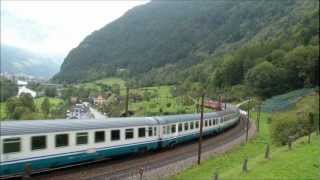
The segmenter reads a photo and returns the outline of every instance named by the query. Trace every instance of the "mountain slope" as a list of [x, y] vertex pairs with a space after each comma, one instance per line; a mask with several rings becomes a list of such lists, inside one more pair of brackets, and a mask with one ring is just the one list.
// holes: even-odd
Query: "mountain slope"
[[[282, 25], [280, 20], [288, 16], [300, 4], [300, 0], [290, 1], [267, 1], [263, 0], [257, 1], [238, 0], [238, 1], [200, 1], [195, 2], [187, 1], [153, 1], [145, 5], [134, 8], [119, 19], [86, 37], [79, 46], [71, 51], [65, 59], [58, 74], [53, 79], [62, 82], [80, 82], [104, 77], [117, 75], [119, 70], [127, 69], [125, 76], [143, 80], [145, 84], [160, 83], [174, 83], [179, 81], [177, 75], [186, 78], [178, 71], [184, 71], [196, 64], [202, 64], [204, 60], [214, 56], [219, 56], [233, 51], [242, 47], [250, 42], [265, 40], [272, 36], [276, 37], [272, 25], [280, 25], [276, 33], [283, 33], [298, 21], [295, 16], [290, 16], [290, 23]], [[214, 66], [214, 62], [210, 62], [209, 67]], [[152, 79], [160, 79], [155, 81]]]
[[18, 48], [11, 46], [5, 45], [1, 45], [1, 72], [13, 75], [18, 75], [31, 76], [41, 78], [49, 78], [58, 72], [61, 60], [61, 58], [57, 57], [53, 57], [51, 58], [29, 52], [23, 49]]

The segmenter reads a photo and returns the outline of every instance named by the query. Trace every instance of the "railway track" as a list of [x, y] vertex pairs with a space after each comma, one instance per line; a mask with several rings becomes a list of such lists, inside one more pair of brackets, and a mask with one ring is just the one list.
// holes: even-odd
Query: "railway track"
[[[116, 179], [125, 179], [129, 177], [137, 176], [139, 168], [143, 168], [145, 173], [149, 171], [169, 165], [197, 155], [197, 150], [198, 146], [197, 141], [179, 145], [172, 149], [165, 149], [154, 152], [149, 152], [142, 154], [128, 156], [110, 160], [104, 160], [94, 163], [77, 166], [70, 168], [65, 168], [47, 172], [33, 175], [30, 179], [45, 179], [56, 180], [65, 179], [69, 180], [90, 179], [96, 179], [100, 180], [105, 179], [111, 180]], [[245, 123], [242, 119], [236, 126], [231, 128], [223, 133], [212, 137], [205, 137], [202, 146], [202, 152], [212, 151], [216, 148], [220, 148], [237, 139], [245, 133], [244, 127]]]

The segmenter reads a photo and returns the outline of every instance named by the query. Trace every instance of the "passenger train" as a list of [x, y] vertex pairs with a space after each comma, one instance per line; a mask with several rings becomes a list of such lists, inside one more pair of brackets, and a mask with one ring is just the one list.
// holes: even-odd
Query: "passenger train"
[[[50, 120], [6, 121], [0, 122], [0, 177], [18, 176], [22, 175], [27, 164], [32, 169], [32, 173], [44, 171], [61, 167], [83, 163], [102, 159], [106, 159], [127, 154], [149, 151], [173, 146], [199, 137], [200, 119], [200, 114], [187, 114], [183, 115], [174, 115], [151, 117], [137, 117], [98, 119], [72, 120]], [[208, 113], [204, 113], [203, 124], [203, 135], [219, 133], [225, 129], [234, 125], [239, 122], [240, 114], [239, 109], [230, 105], [227, 111], [223, 111]]]

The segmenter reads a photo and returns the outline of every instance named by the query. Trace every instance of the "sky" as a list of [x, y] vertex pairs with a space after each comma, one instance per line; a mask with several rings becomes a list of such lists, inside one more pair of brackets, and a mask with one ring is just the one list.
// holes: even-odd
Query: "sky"
[[32, 52], [44, 54], [55, 54], [65, 57], [71, 49], [77, 47], [80, 42], [88, 35], [120, 17], [128, 10], [136, 6], [147, 3], [148, 1], [139, 0], [123, 1], [76, 1], [64, 1], [60, 0], [52, 1], [47, 0], [23, 1], [1, 0], [1, 43], [4, 44], [26, 49]]

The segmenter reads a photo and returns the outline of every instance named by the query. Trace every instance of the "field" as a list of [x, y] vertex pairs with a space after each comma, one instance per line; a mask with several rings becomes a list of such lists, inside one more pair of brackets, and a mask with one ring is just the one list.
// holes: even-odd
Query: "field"
[[[189, 105], [183, 104], [183, 97], [173, 97], [171, 93], [171, 86], [158, 86], [156, 87], [148, 87], [139, 89], [131, 90], [135, 93], [144, 94], [146, 90], [147, 91], [151, 94], [153, 94], [149, 100], [145, 100], [137, 102], [132, 102], [132, 100], [129, 104], [129, 110], [131, 110], [135, 112], [135, 116], [147, 116], [165, 114], [163, 115], [174, 114], [195, 113], [197, 109], [196, 110], [196, 106], [195, 102], [193, 102]], [[206, 112], [212, 111], [209, 109], [205, 109], [205, 113]]]
[[[320, 179], [320, 161], [315, 159], [315, 157], [320, 157], [319, 139], [313, 135], [313, 139], [310, 145], [306, 143], [306, 137], [301, 138], [294, 142], [293, 148], [290, 152], [286, 146], [276, 146], [271, 143], [269, 130], [268, 117], [272, 114], [264, 112], [261, 114], [260, 131], [255, 139], [250, 140], [248, 144], [240, 146], [222, 155], [210, 158], [209, 160], [205, 161], [199, 166], [195, 166], [171, 178], [173, 180], [197, 179], [206, 180], [212, 179], [213, 172], [218, 171], [219, 173], [219, 179], [298, 179]], [[298, 102], [299, 106], [294, 106], [288, 111], [278, 113], [294, 113], [301, 109], [312, 108], [313, 104], [319, 97], [319, 95], [310, 95], [303, 98]], [[264, 160], [264, 155], [266, 143], [270, 143], [270, 154], [271, 158], [268, 160]], [[248, 173], [242, 173], [242, 163], [245, 157], [248, 157]], [[251, 117], [255, 118], [257, 114], [253, 113]]]
[[123, 95], [125, 94], [125, 90], [126, 86], [125, 85], [125, 81], [119, 78], [113, 77], [109, 77], [111, 78], [106, 78], [98, 80], [91, 82], [80, 84], [79, 83], [78, 87], [82, 86], [81, 87], [89, 89], [93, 89], [98, 91], [102, 91], [102, 86], [105, 85], [111, 86], [115, 84], [118, 84], [120, 87], [120, 94]]

